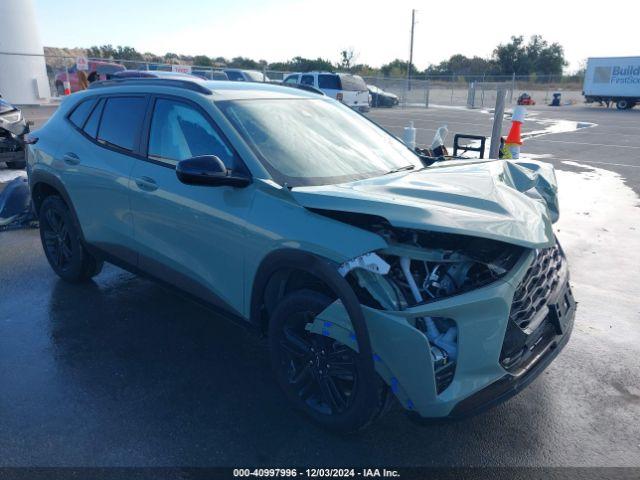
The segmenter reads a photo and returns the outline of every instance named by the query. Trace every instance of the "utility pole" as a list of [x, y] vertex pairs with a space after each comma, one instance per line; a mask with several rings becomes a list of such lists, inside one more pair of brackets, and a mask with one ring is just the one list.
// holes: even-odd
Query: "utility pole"
[[410, 51], [408, 67], [407, 72], [407, 82], [408, 90], [411, 90], [411, 71], [413, 56], [414, 33], [415, 21], [415, 9], [412, 9], [411, 31], [410, 44]]

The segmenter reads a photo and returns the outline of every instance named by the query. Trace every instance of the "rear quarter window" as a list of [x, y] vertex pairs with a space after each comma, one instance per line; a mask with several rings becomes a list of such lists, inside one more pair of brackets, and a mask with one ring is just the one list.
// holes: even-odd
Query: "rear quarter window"
[[319, 74], [318, 77], [318, 85], [320, 89], [329, 89], [342, 90], [340, 79], [338, 75], [334, 74]]
[[135, 147], [140, 134], [141, 127], [145, 112], [147, 101], [146, 97], [132, 97], [111, 97], [107, 99], [104, 107], [97, 138], [99, 142], [107, 145], [116, 147], [128, 151], [133, 151]]
[[78, 128], [82, 128], [84, 124], [92, 110], [95, 104], [96, 100], [95, 98], [92, 98], [84, 100], [77, 105], [69, 116], [69, 120]]
[[101, 114], [104, 103], [104, 99], [101, 99], [93, 110], [85, 124], [83, 130], [85, 134], [92, 138], [96, 137]]
[[360, 76], [355, 75], [343, 74], [339, 75], [342, 85], [342, 89], [348, 91], [366, 91], [367, 87], [364, 81]]

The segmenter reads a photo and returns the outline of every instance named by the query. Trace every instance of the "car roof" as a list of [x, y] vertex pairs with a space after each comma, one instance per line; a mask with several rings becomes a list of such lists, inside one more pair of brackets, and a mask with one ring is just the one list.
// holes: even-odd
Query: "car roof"
[[237, 82], [225, 80], [204, 80], [196, 77], [192, 78], [187, 77], [171, 79], [167, 78], [138, 78], [134, 77], [108, 80], [92, 84], [89, 90], [97, 93], [104, 89], [104, 93], [114, 93], [128, 91], [138, 92], [147, 91], [159, 94], [158, 89], [169, 89], [174, 92], [180, 89], [194, 91], [203, 95], [207, 95], [211, 100], [216, 101], [247, 99], [270, 99], [279, 98], [302, 99], [306, 98], [313, 99], [321, 98], [317, 93], [287, 86], [270, 83], [250, 82]]

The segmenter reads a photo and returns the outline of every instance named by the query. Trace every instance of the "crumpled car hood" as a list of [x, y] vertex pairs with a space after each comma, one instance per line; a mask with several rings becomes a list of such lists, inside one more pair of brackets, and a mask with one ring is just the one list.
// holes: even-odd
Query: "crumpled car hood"
[[525, 160], [519, 161], [487, 160], [443, 163], [417, 171], [402, 172], [343, 184], [295, 188], [290, 192], [296, 201], [307, 208], [369, 214], [384, 217], [392, 226], [483, 237], [533, 248], [544, 248], [552, 245], [554, 241], [552, 225], [558, 218], [557, 186], [553, 167], [544, 163]]

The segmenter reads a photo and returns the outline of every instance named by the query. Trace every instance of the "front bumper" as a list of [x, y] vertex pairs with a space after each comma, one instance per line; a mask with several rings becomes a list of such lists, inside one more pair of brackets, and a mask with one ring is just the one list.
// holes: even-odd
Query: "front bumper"
[[[362, 306], [371, 340], [376, 370], [389, 385], [401, 404], [415, 415], [424, 418], [459, 418], [477, 413], [509, 398], [521, 390], [540, 374], [567, 343], [572, 329], [575, 312], [575, 303], [570, 291], [568, 270], [565, 261], [551, 292], [545, 295], [545, 317], [527, 337], [530, 341], [522, 346], [526, 354], [518, 364], [505, 362], [503, 349], [509, 324], [512, 305], [519, 289], [537, 261], [537, 252], [531, 251], [523, 257], [509, 274], [500, 281], [467, 293], [400, 311], [384, 311]], [[450, 318], [458, 325], [458, 356], [453, 380], [441, 393], [437, 393], [436, 380], [428, 341], [423, 333], [412, 326], [412, 319], [428, 316]], [[317, 333], [333, 337], [357, 351], [357, 346], [349, 318], [340, 302], [335, 302], [319, 315], [309, 329]]]

